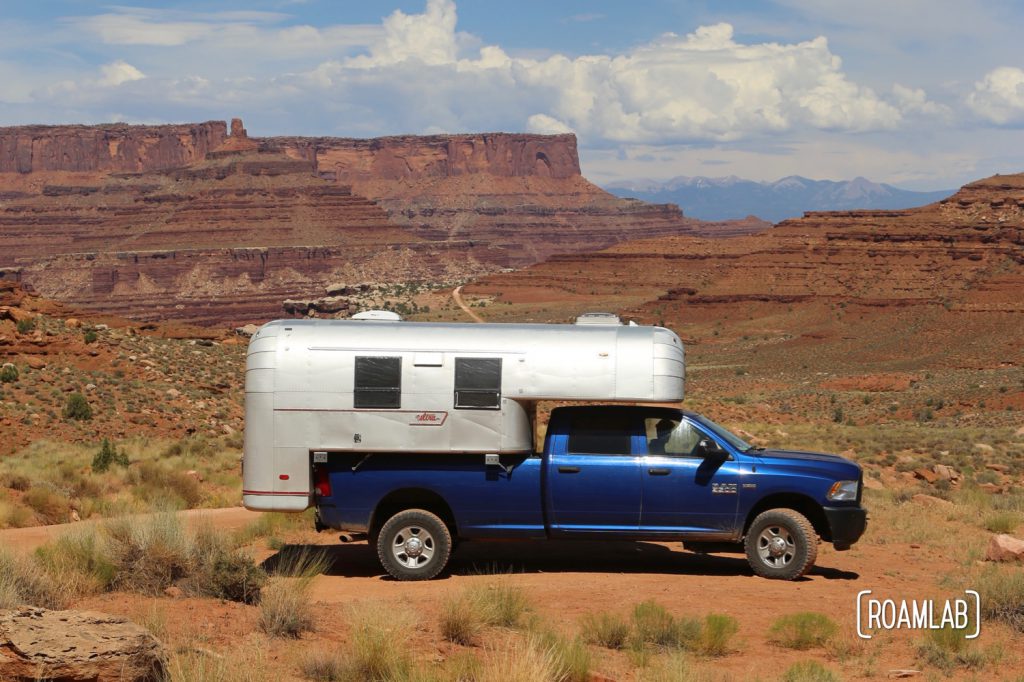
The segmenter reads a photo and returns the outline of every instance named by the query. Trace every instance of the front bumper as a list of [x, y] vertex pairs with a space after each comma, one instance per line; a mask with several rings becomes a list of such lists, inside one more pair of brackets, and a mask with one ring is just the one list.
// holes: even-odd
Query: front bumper
[[828, 521], [831, 533], [831, 540], [836, 550], [842, 551], [846, 550], [862, 536], [867, 526], [867, 509], [859, 507], [824, 507], [824, 512]]

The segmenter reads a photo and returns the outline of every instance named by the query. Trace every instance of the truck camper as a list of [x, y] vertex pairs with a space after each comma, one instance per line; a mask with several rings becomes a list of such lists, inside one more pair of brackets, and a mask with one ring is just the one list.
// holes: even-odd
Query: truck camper
[[[315, 506], [317, 527], [367, 535], [386, 571], [398, 579], [430, 579], [444, 569], [455, 540], [577, 538], [685, 540], [689, 542], [744, 542], [754, 571], [769, 577], [796, 578], [813, 565], [818, 535], [844, 550], [863, 533], [859, 466], [836, 456], [801, 453], [763, 453], [705, 418], [673, 408], [634, 405], [638, 403], [679, 403], [684, 397], [684, 348], [676, 333], [661, 327], [624, 325], [612, 314], [588, 314], [571, 324], [478, 324], [406, 322], [392, 315], [371, 312], [349, 320], [279, 320], [264, 325], [250, 340], [247, 366], [243, 502], [250, 510], [299, 512]], [[539, 400], [633, 404], [557, 408], [552, 415], [541, 453], [534, 450], [535, 406]]]

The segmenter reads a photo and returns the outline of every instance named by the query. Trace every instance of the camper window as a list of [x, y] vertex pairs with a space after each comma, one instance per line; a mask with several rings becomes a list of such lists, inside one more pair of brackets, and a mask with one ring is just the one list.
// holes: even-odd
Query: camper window
[[401, 404], [401, 357], [355, 357], [354, 408], [399, 408]]
[[500, 409], [502, 362], [501, 358], [455, 358], [455, 407], [466, 409]]

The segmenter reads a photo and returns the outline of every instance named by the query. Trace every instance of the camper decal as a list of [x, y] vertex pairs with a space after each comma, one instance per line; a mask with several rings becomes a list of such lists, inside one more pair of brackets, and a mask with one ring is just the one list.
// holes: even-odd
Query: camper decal
[[413, 415], [410, 425], [417, 426], [439, 426], [443, 425], [447, 418], [448, 414], [446, 411], [423, 411]]

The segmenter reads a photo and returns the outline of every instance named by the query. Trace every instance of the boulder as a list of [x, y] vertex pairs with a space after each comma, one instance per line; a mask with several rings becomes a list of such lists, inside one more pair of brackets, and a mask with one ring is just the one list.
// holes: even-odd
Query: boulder
[[937, 482], [941, 478], [934, 471], [922, 468], [919, 468], [914, 471], [914, 476], [930, 484]]
[[986, 553], [986, 560], [991, 561], [1011, 561], [1024, 562], [1024, 540], [1018, 539], [1010, 535], [1004, 534], [999, 534], [993, 536], [990, 540]]
[[247, 338], [252, 336], [259, 330], [259, 326], [255, 324], [248, 324], [243, 326], [235, 328], [235, 334]]
[[164, 679], [166, 654], [164, 647], [146, 630], [122, 617], [87, 611], [54, 611], [33, 607], [24, 606], [0, 612], [0, 680], [23, 681], [43, 679], [65, 682], [94, 681], [154, 681]]
[[34, 370], [40, 370], [45, 368], [47, 364], [44, 358], [36, 356], [26, 356], [25, 361], [28, 367]]
[[956, 482], [960, 480], [961, 476], [956, 470], [949, 466], [941, 464], [935, 464], [932, 469], [934, 473], [938, 476], [940, 480], [944, 480], [952, 482]]
[[884, 490], [885, 488], [884, 484], [877, 478], [865, 476], [863, 480], [863, 486], [865, 489], [876, 490]]
[[988, 463], [984, 466], [990, 470], [1005, 474], [1010, 472], [1010, 468], [1008, 465], [996, 463]]
[[10, 320], [16, 323], [33, 319], [35, 316], [29, 312], [17, 307], [7, 306], [0, 306], [0, 320]]
[[947, 500], [933, 496], [924, 494], [914, 494], [911, 499], [916, 503], [929, 508], [952, 509], [955, 505], [951, 502]]

